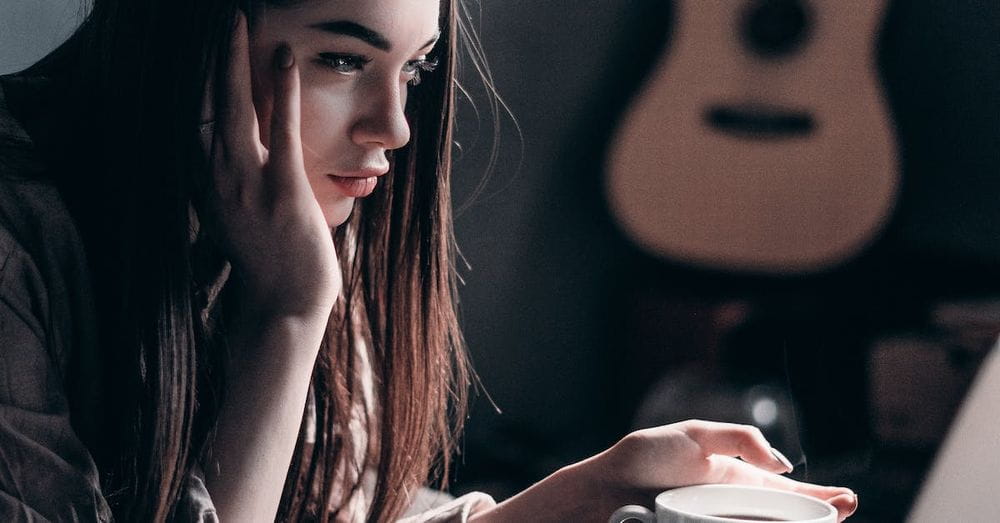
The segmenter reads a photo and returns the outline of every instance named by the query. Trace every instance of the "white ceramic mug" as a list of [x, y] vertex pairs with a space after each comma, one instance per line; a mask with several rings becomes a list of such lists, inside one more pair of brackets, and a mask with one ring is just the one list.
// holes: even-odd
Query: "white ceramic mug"
[[800, 523], [837, 523], [837, 510], [831, 505], [821, 500], [796, 493], [766, 488], [735, 485], [718, 485], [712, 484], [679, 488], [662, 492], [655, 498], [655, 513], [646, 507], [630, 505], [619, 508], [609, 519], [609, 523], [623, 523], [633, 519], [646, 523], [745, 523], [749, 521], [780, 521]]

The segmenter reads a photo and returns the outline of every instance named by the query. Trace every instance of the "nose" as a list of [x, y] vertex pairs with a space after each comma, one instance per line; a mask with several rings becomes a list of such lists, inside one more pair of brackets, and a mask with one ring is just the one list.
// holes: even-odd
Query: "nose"
[[406, 86], [393, 85], [367, 90], [358, 96], [362, 97], [359, 101], [363, 109], [351, 130], [352, 140], [359, 145], [379, 147], [389, 150], [400, 148], [407, 144], [410, 138], [410, 128], [405, 114]]

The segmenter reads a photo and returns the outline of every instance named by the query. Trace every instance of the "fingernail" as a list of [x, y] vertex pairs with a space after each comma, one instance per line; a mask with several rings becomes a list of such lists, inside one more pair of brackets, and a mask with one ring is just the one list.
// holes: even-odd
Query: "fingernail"
[[787, 472], [791, 472], [794, 468], [793, 466], [786, 456], [776, 449], [772, 447], [770, 450], [775, 459], [781, 463], [787, 470]]
[[846, 495], [850, 496], [850, 499], [853, 504], [854, 508], [856, 508], [858, 503], [858, 496], [854, 491], [849, 489], [844, 489], [848, 492], [846, 492], [835, 497]]
[[277, 47], [275, 58], [275, 66], [280, 69], [286, 69], [291, 67], [294, 62], [294, 56], [290, 48], [286, 44], [282, 44]]

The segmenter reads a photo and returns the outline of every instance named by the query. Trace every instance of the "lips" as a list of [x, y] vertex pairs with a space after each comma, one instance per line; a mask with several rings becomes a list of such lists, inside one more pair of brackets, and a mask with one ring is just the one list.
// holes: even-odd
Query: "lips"
[[355, 177], [328, 175], [328, 176], [338, 188], [341, 193], [348, 197], [360, 198], [370, 195], [375, 189], [379, 180], [377, 176], [365, 176]]

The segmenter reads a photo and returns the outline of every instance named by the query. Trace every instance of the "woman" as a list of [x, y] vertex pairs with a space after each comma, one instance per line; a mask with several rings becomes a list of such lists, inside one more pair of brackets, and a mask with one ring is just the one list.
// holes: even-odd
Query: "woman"
[[[0, 475], [0, 513], [13, 519], [154, 520], [395, 520], [414, 500], [416, 489], [429, 477], [446, 478], [470, 376], [454, 311], [455, 276], [449, 193], [455, 57], [460, 25], [456, 0], [96, 1], [86, 23], [65, 45], [31, 69], [0, 81], [0, 340], [0, 447], [7, 472]], [[790, 468], [752, 428], [704, 422], [685, 423], [633, 433], [602, 454], [568, 467], [500, 505], [477, 493], [418, 516], [417, 520], [552, 521], [602, 520], [616, 507], [671, 485], [728, 481], [773, 485], [832, 500], [846, 517], [857, 504], [851, 491], [797, 483], [776, 474]]]

